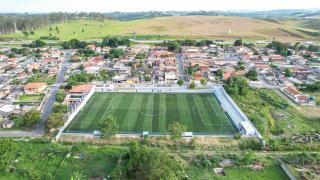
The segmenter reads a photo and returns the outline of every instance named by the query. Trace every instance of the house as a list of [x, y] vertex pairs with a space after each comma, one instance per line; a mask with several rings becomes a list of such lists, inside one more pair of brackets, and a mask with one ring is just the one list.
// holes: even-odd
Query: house
[[15, 123], [13, 122], [15, 121], [9, 120], [3, 120], [5, 121], [1, 121], [0, 124], [0, 129], [1, 127], [4, 128], [9, 129], [13, 127]]
[[82, 85], [74, 86], [73, 88], [69, 90], [64, 102], [64, 103], [68, 104], [70, 109], [75, 109], [90, 92], [93, 87], [92, 85], [88, 85], [84, 84]]
[[38, 94], [42, 92], [46, 89], [47, 85], [46, 83], [28, 83], [28, 84], [24, 86], [24, 90], [25, 94]]
[[39, 70], [40, 68], [40, 64], [34, 63], [32, 64], [28, 64], [27, 67], [29, 72], [32, 72], [34, 70]]
[[166, 73], [165, 74], [165, 83], [168, 84], [173, 84], [178, 80], [177, 77], [176, 73], [174, 72], [168, 72]]
[[314, 106], [315, 104], [315, 102], [311, 99], [309, 95], [303, 94], [294, 87], [285, 87], [287, 88], [282, 88], [281, 91], [291, 99], [297, 103], [301, 105], [310, 105]]
[[79, 86], [75, 86], [67, 92], [70, 94], [87, 94], [91, 91], [92, 87], [92, 85], [77, 85]]

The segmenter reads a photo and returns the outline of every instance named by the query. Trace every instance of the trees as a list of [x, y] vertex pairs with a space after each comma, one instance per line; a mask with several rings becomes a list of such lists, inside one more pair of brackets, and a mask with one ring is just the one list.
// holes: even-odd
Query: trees
[[25, 31], [23, 31], [23, 35], [25, 36], [26, 39], [29, 35], [29, 32]]
[[144, 60], [146, 57], [146, 53], [138, 53], [135, 57], [135, 59]]
[[106, 81], [107, 79], [108, 81], [109, 77], [107, 70], [104, 69], [100, 71], [99, 74], [102, 78], [102, 80]]
[[18, 119], [14, 122], [16, 123], [15, 125], [19, 127], [30, 127], [34, 125], [38, 122], [39, 122], [41, 118], [40, 117], [40, 112], [35, 110], [32, 110], [25, 113], [25, 114], [17, 118]]
[[200, 82], [204, 87], [207, 83], [207, 80], [204, 78], [200, 80]]
[[113, 60], [115, 58], [119, 58], [123, 56], [124, 54], [124, 53], [123, 49], [118, 48], [114, 48], [110, 50], [108, 54], [104, 54], [106, 55], [103, 57], [108, 58], [111, 60]]
[[226, 90], [229, 94], [236, 95], [245, 95], [247, 93], [249, 86], [247, 81], [248, 80], [242, 77], [231, 77], [226, 81], [226, 85], [225, 86]]
[[215, 72], [216, 77], [220, 80], [223, 78], [223, 73], [224, 73], [222, 69], [219, 69], [216, 71]]
[[178, 85], [181, 86], [185, 83], [184, 82], [183, 80], [179, 79], [177, 82]]
[[36, 40], [34, 41], [30, 44], [24, 44], [21, 46], [25, 47], [36, 48], [41, 48], [47, 45], [46, 44], [44, 41], [40, 40]]
[[133, 141], [130, 148], [129, 153], [125, 154], [112, 173], [112, 179], [138, 179], [145, 180], [166, 179], [175, 180], [182, 179], [186, 179], [186, 174], [185, 174], [183, 165], [165, 152], [158, 149], [153, 148], [149, 148], [145, 146], [140, 145]]
[[99, 131], [101, 132], [101, 136], [104, 138], [110, 139], [111, 137], [115, 135], [115, 134], [119, 129], [119, 123], [118, 119], [114, 116], [107, 116], [103, 118], [102, 118], [99, 123], [98, 126]]
[[236, 68], [235, 66], [236, 70], [244, 70], [245, 69], [245, 65], [243, 61], [239, 61], [236, 66]]
[[168, 129], [170, 136], [170, 138], [174, 141], [176, 141], [182, 138], [182, 133], [186, 131], [186, 126], [178, 122], [174, 122], [170, 124], [169, 125]]
[[80, 41], [77, 39], [71, 39], [71, 40], [67, 42], [67, 41], [62, 42], [61, 45], [63, 49], [84, 49], [87, 45], [88, 44], [84, 41]]
[[251, 69], [247, 72], [245, 76], [250, 80], [252, 81], [256, 81], [257, 80], [258, 74], [256, 70], [257, 69], [252, 68], [254, 69]]
[[56, 95], [56, 102], [61, 103], [63, 102], [66, 95], [64, 90], [63, 89], [59, 89]]
[[107, 37], [103, 38], [101, 45], [102, 44], [104, 46], [108, 46], [114, 48], [118, 47], [119, 46], [130, 46], [131, 42], [132, 43], [130, 39], [126, 38], [110, 37]]
[[175, 51], [180, 49], [180, 44], [178, 42], [172, 41], [168, 43], [167, 44], [168, 50], [171, 51]]
[[67, 82], [68, 82], [68, 86], [72, 86], [70, 87], [77, 85], [81, 83], [86, 83], [91, 81], [96, 78], [95, 77], [95, 76], [91, 74], [87, 74], [86, 72], [81, 72], [80, 74], [76, 74], [72, 76], [70, 76]]
[[192, 81], [189, 85], [190, 90], [191, 89], [194, 89], [195, 87], [196, 86], [194, 81]]
[[47, 120], [46, 125], [48, 129], [58, 128], [62, 126], [63, 126], [64, 122], [63, 117], [63, 113], [53, 113], [55, 114], [51, 114]]
[[234, 42], [234, 46], [243, 46], [243, 40], [242, 39], [238, 39]]
[[293, 74], [291, 70], [289, 68], [285, 68], [284, 75], [287, 77], [291, 77]]

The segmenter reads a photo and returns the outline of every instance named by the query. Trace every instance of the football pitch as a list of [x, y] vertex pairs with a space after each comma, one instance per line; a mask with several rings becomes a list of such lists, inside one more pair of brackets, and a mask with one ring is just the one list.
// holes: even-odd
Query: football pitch
[[219, 105], [218, 101], [214, 95], [209, 93], [125, 93], [110, 92], [108, 93], [95, 93], [88, 102], [72, 121], [65, 131], [66, 132], [91, 132], [97, 129], [97, 124], [104, 116], [109, 115], [116, 116], [119, 121], [120, 125], [119, 133], [141, 133], [148, 130], [150, 134], [163, 134], [167, 133], [168, 127], [169, 124], [175, 121], [179, 122], [187, 127], [187, 131], [196, 134], [223, 135], [232, 135], [236, 133], [236, 131], [234, 127]]

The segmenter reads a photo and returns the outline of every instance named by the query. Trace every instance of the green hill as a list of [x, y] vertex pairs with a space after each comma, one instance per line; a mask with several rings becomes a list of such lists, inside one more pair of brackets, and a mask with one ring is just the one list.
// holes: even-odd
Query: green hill
[[[173, 39], [180, 38], [184, 38], [203, 39], [207, 38], [214, 39], [222, 39], [226, 40], [230, 39], [243, 38], [249, 40], [269, 40], [276, 39], [282, 41], [288, 41], [315, 40], [319, 40], [320, 38], [298, 30], [299, 24], [285, 21], [274, 21], [232, 16], [171, 16], [169, 17], [160, 17], [149, 19], [143, 19], [127, 21], [106, 20], [102, 21], [91, 20], [85, 19], [56, 24], [35, 31], [35, 35], [30, 35], [26, 38], [24, 37], [22, 32], [13, 33], [0, 36], [0, 38], [27, 39], [31, 40], [40, 38], [42, 36], [54, 36], [58, 37], [62, 40], [68, 40], [74, 38], [86, 40], [95, 39], [99, 39], [108, 35], [124, 35], [128, 36], [145, 35], [159, 35], [165, 39], [169, 38]], [[313, 26], [305, 26], [303, 31], [315, 31]], [[319, 23], [313, 23], [319, 25]]]

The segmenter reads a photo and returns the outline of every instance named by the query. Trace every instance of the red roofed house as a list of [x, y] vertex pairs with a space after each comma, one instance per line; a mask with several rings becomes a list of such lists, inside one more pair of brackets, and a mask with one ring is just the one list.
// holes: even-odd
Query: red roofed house
[[281, 89], [283, 93], [284, 93], [294, 101], [299, 104], [304, 105], [315, 105], [314, 101], [311, 100], [310, 96], [303, 94], [294, 87], [287, 87], [282, 89]]
[[42, 92], [46, 89], [47, 85], [46, 83], [28, 83], [28, 84], [24, 86], [24, 90], [25, 94], [38, 94]]
[[67, 98], [67, 103], [70, 104], [75, 104], [75, 105], [80, 103], [85, 97], [87, 95], [88, 95], [93, 87], [92, 85], [77, 85], [79, 86], [74, 86], [72, 89], [68, 91], [69, 95], [68, 93], [66, 100]]
[[91, 91], [92, 87], [92, 85], [77, 85], [79, 86], [75, 86], [70, 90], [69, 91], [70, 94], [87, 94]]

